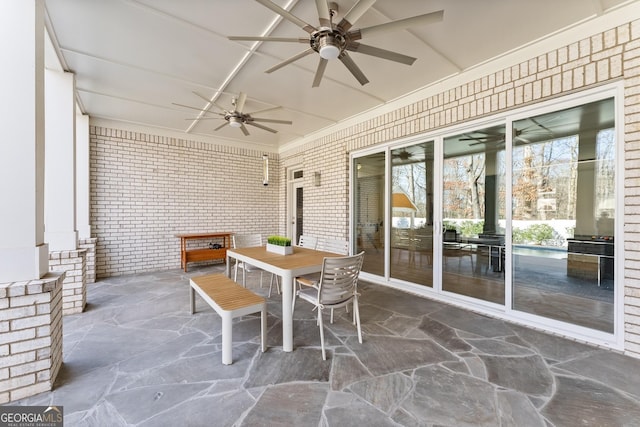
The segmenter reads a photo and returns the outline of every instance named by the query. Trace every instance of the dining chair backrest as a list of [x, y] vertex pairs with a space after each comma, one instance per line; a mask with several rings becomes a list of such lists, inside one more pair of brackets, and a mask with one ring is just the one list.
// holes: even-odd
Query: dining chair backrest
[[254, 247], [263, 245], [262, 240], [262, 235], [258, 233], [259, 234], [248, 234], [240, 235], [234, 234], [232, 239], [233, 241], [233, 248]]
[[318, 296], [319, 304], [325, 305], [338, 304], [348, 300], [354, 297], [356, 291], [358, 278], [362, 266], [364, 255], [364, 251], [356, 255], [341, 257], [324, 257], [320, 280], [318, 284]]
[[339, 239], [326, 239], [322, 238], [318, 240], [317, 249], [323, 251], [335, 253], [343, 255], [349, 255], [349, 243], [347, 240]]
[[319, 240], [315, 237], [308, 235], [300, 235], [298, 245], [299, 247], [303, 247], [311, 249], [316, 249], [318, 241]]

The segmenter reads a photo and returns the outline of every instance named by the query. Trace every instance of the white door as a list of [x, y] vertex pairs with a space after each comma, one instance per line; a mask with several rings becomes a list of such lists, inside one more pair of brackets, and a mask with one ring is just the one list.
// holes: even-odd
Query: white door
[[304, 197], [303, 179], [301, 179], [301, 171], [292, 173], [292, 180], [290, 181], [289, 200], [290, 202], [287, 209], [287, 236], [290, 236], [293, 242], [298, 242], [300, 234], [303, 234], [303, 205]]

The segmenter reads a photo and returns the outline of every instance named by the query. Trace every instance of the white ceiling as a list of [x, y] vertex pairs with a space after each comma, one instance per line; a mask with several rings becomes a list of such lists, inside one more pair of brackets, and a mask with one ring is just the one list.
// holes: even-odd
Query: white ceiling
[[[601, 15], [629, 0], [379, 0], [355, 23], [354, 28], [361, 28], [444, 9], [444, 19], [440, 22], [363, 38], [362, 43], [416, 57], [415, 64], [409, 66], [355, 52], [349, 54], [371, 82], [362, 87], [338, 60], [329, 63], [319, 88], [311, 88], [318, 60], [315, 53], [269, 74], [263, 71], [308, 48], [306, 44], [269, 42], [262, 43], [230, 41], [227, 36], [309, 37], [305, 31], [253, 0], [46, 0], [48, 27], [63, 68], [75, 73], [78, 98], [82, 111], [95, 118], [122, 121], [132, 125], [149, 126], [195, 136], [220, 138], [221, 143], [255, 146], [266, 151], [278, 151], [279, 147], [354, 115], [373, 108], [575, 24]], [[279, 132], [275, 134], [247, 125], [250, 136], [244, 136], [239, 129], [226, 126], [216, 132], [212, 130], [224, 122], [219, 119], [192, 120], [207, 103], [194, 92], [231, 110], [231, 98], [244, 91], [248, 96], [244, 111], [256, 117], [293, 121], [293, 125], [263, 123]], [[316, 6], [313, 0], [273, 0], [280, 6], [307, 22], [318, 25]], [[336, 22], [353, 6], [356, 0], [340, 0]], [[173, 104], [196, 107], [191, 109]]]

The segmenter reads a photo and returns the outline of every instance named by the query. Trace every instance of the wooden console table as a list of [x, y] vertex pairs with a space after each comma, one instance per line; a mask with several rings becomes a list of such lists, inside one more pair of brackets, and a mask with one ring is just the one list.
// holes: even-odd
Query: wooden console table
[[[231, 237], [232, 233], [224, 232], [219, 232], [215, 233], [197, 233], [177, 234], [174, 236], [180, 238], [181, 244], [181, 267], [187, 273], [187, 263], [192, 262], [209, 261], [219, 259], [226, 261], [226, 252], [231, 246]], [[220, 245], [220, 249], [213, 249], [208, 247], [194, 248], [188, 248], [188, 240], [207, 240], [211, 243]]]

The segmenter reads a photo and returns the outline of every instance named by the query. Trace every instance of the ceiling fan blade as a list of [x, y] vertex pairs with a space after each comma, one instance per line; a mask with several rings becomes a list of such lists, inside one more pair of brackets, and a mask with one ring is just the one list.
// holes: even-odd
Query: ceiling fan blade
[[227, 125], [227, 124], [226, 120], [225, 122], [216, 128], [215, 127], [214, 131], [218, 131], [219, 130], [226, 125]]
[[290, 125], [294, 123], [292, 121], [282, 120], [273, 119], [259, 118], [251, 117], [250, 121], [253, 122], [266, 122], [273, 123], [286, 124]]
[[362, 44], [355, 42], [347, 44], [346, 48], [347, 50], [377, 57], [384, 59], [393, 61], [401, 63], [408, 65], [412, 65], [416, 59], [416, 58], [408, 56], [395, 52], [371, 46]]
[[236, 100], [236, 111], [242, 113], [243, 111], [244, 106], [246, 102], [247, 97], [246, 93], [240, 92], [238, 97]]
[[192, 93], [209, 103], [210, 103], [217, 108], [222, 111], [226, 112], [226, 109], [225, 109], [218, 104], [204, 96], [199, 93], [195, 91], [192, 91]]
[[413, 26], [424, 25], [442, 21], [444, 13], [444, 10], [430, 13], [393, 21], [386, 23], [365, 28], [362, 28], [353, 32], [360, 32], [361, 37], [367, 37], [374, 34], [400, 29], [405, 29]]
[[275, 130], [259, 124], [248, 121], [246, 124], [257, 127], [270, 132], [273, 133], [277, 133], [277, 131]]
[[243, 133], [245, 136], [249, 136], [250, 134], [246, 127], [245, 128], [244, 123], [240, 128]]
[[278, 106], [273, 106], [275, 107], [271, 107], [260, 110], [254, 111], [250, 113], [246, 113], [250, 115], [259, 114], [266, 112], [283, 108], [284, 107]]
[[291, 42], [302, 43], [309, 44], [309, 38], [302, 38], [280, 37], [271, 37], [249, 36], [229, 36], [228, 39], [238, 41], [259, 41], [282, 42]]
[[328, 63], [328, 59], [320, 58], [313, 82], [312, 87], [317, 87], [319, 86], [324, 74], [326, 67]]
[[362, 85], [366, 85], [369, 81], [364, 74], [345, 51], [339, 58], [342, 62], [358, 81]]
[[328, 5], [326, 0], [316, 0], [316, 6], [318, 14], [319, 19], [320, 27], [331, 29], [331, 17]]
[[255, 0], [259, 3], [268, 8], [274, 12], [298, 26], [310, 34], [317, 30], [315, 27], [309, 24], [272, 2], [268, 0]]
[[348, 11], [338, 25], [343, 31], [348, 31], [363, 14], [374, 4], [376, 0], [360, 0]]
[[221, 120], [225, 118], [223, 117], [198, 117], [194, 118], [189, 118], [183, 119], [188, 121], [203, 120], [213, 119], [216, 120]]
[[265, 73], [270, 73], [279, 69], [286, 65], [287, 65], [297, 60], [315, 52], [312, 48], [310, 48], [276, 65], [265, 71]]
[[172, 105], [174, 105], [178, 106], [195, 110], [202, 112], [215, 114], [224, 115], [224, 114], [213, 111], [204, 110], [203, 108], [195, 107], [177, 103], [172, 103]]

